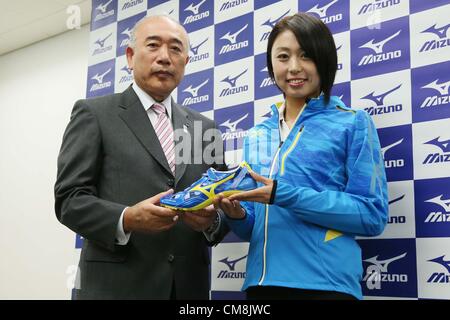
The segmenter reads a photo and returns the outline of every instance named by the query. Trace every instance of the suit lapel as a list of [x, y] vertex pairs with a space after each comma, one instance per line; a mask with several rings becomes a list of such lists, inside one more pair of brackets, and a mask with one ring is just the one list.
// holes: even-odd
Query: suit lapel
[[[192, 156], [193, 152], [192, 147], [194, 146], [193, 141], [193, 124], [185, 110], [177, 104], [172, 100], [172, 114], [173, 124], [174, 130], [187, 130], [189, 134], [190, 140], [189, 142], [191, 147], [186, 150], [191, 150], [191, 154], [189, 156], [189, 161], [192, 161]], [[187, 143], [187, 141], [183, 141], [179, 142], [176, 142], [176, 146], [175, 153], [176, 161], [175, 184], [177, 184], [183, 175], [186, 169], [186, 163], [179, 158], [180, 143]]]
[[140, 142], [150, 154], [168, 173], [172, 175], [172, 171], [171, 171], [164, 153], [161, 146], [158, 138], [142, 104], [131, 86], [122, 93], [120, 106], [123, 110], [119, 115]]

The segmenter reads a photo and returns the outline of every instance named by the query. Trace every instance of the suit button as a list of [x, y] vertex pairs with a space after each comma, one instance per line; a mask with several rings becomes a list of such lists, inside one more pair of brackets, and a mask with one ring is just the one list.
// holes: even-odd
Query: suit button
[[168, 260], [170, 263], [174, 261], [175, 258], [173, 254], [169, 254], [168, 256]]
[[172, 188], [173, 186], [174, 188], [174, 179], [170, 179], [167, 181], [167, 185]]

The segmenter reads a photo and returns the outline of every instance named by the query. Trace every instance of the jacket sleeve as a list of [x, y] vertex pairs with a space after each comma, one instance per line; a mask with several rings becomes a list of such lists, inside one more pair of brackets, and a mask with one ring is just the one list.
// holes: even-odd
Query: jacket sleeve
[[[255, 211], [253, 202], [245, 202], [240, 202], [241, 206], [245, 211], [246, 215], [244, 219], [231, 219], [227, 217], [226, 220], [232, 231], [244, 241], [250, 241], [251, 236], [255, 220]], [[248, 158], [250, 153], [249, 150], [249, 137], [246, 137], [243, 144], [243, 160], [247, 162], [252, 167], [252, 160]]]
[[388, 210], [388, 203], [387, 186], [383, 160], [380, 149], [380, 145], [376, 129], [367, 112], [358, 111], [355, 116], [353, 131], [347, 145], [346, 172], [348, 178], [345, 190], [341, 191], [332, 191], [328, 190], [318, 191], [308, 187], [294, 187], [282, 181], [278, 181], [274, 204], [289, 209], [305, 221], [342, 232], [365, 236], [374, 236], [382, 233], [387, 222]]
[[121, 214], [126, 206], [99, 198], [97, 187], [102, 165], [102, 141], [101, 132], [96, 118], [86, 103], [81, 100], [74, 105], [70, 121], [64, 134], [62, 144], [58, 158], [58, 172], [54, 190], [55, 200], [55, 210], [58, 220], [72, 230], [87, 239], [111, 251], [115, 251], [115, 236], [118, 222]]

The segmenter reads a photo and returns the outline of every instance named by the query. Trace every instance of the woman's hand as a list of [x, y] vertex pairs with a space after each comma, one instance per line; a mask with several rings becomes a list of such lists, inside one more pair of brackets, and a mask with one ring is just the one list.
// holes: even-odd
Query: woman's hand
[[264, 186], [256, 189], [235, 194], [228, 197], [228, 201], [232, 202], [237, 200], [242, 201], [249, 201], [262, 203], [266, 204], [270, 203], [273, 186], [274, 183], [272, 179], [269, 179], [257, 174], [253, 171], [249, 171], [250, 175], [258, 182], [264, 183]]
[[245, 218], [246, 213], [245, 212], [238, 201], [237, 200], [231, 201], [222, 194], [218, 194], [213, 200], [214, 207], [217, 209], [221, 209], [229, 218], [234, 219], [241, 219]]

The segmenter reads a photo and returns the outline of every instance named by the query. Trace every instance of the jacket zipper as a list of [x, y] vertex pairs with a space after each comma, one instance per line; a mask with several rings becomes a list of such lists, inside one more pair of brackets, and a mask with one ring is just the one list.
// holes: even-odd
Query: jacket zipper
[[[268, 223], [268, 213], [269, 205], [265, 203], [265, 216], [264, 233], [263, 256], [263, 269], [261, 277], [257, 285], [262, 285], [265, 278], [266, 270], [266, 253], [267, 245]], [[279, 121], [278, 124], [279, 142], [280, 140], [279, 146], [273, 160], [269, 174], [269, 179], [273, 179], [272, 178], [274, 167], [278, 158], [279, 153], [283, 144], [283, 141], [281, 141], [281, 134], [279, 125]], [[293, 145], [295, 146], [303, 130], [304, 126], [302, 125], [294, 141]], [[287, 152], [291, 152], [293, 148], [292, 145]], [[284, 166], [284, 161], [287, 155], [284, 155], [283, 160], [283, 168]], [[306, 106], [300, 111], [303, 112]], [[300, 113], [299, 118], [301, 114]], [[284, 173], [284, 167], [283, 170]]]
[[[258, 285], [261, 285], [264, 280], [266, 271], [266, 251], [267, 243], [268, 223], [268, 214], [269, 204], [265, 204], [265, 213], [264, 234], [263, 255], [263, 269], [261, 277], [259, 281]], [[280, 142], [279, 146], [273, 160], [271, 168], [269, 174], [269, 179], [273, 178], [272, 177], [274, 168], [277, 161], [280, 150], [283, 143], [283, 142]], [[281, 141], [281, 137], [280, 136], [280, 141]]]
[[299, 130], [292, 144], [285, 153], [282, 158], [281, 162], [280, 175], [283, 175], [285, 170], [285, 161], [287, 157], [292, 151], [296, 146], [301, 135], [304, 129], [304, 125], [302, 125]]
[[[264, 233], [263, 256], [263, 269], [261, 277], [257, 285], [262, 285], [265, 278], [266, 270], [266, 255], [267, 245], [268, 223], [268, 217], [269, 205], [265, 203], [265, 214]], [[285, 173], [284, 172], [284, 163], [287, 156], [293, 149], [297, 143], [304, 129], [304, 125], [302, 125], [299, 130], [292, 144], [283, 156], [281, 166], [281, 174]], [[279, 153], [283, 144], [283, 141], [281, 141], [281, 134], [278, 130], [279, 134], [280, 144], [274, 157], [271, 168], [269, 174], [269, 179], [272, 179], [273, 171], [278, 158]]]

